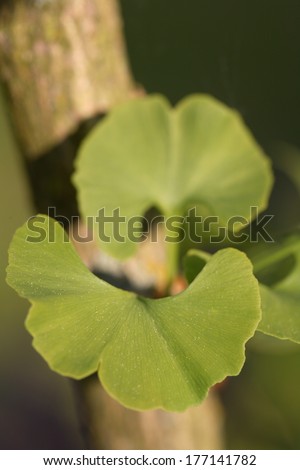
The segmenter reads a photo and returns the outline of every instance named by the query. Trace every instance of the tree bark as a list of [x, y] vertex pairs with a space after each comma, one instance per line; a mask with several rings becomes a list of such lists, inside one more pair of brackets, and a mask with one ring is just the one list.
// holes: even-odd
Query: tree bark
[[66, 138], [70, 133], [74, 132], [80, 122], [97, 114], [107, 112], [111, 107], [135, 93], [135, 88], [128, 64], [122, 33], [122, 25], [117, 0], [64, 0], [38, 1], [34, 2], [15, 0], [12, 8], [3, 7], [0, 22], [0, 68], [2, 77], [7, 85], [11, 102], [12, 115], [25, 153], [31, 157], [37, 157]]
[[96, 377], [92, 376], [76, 385], [83, 434], [89, 448], [113, 450], [115, 449], [138, 450], [142, 449], [149, 450], [153, 449], [158, 450], [168, 449], [172, 450], [189, 449], [219, 449], [223, 447], [223, 411], [215, 391], [211, 391], [207, 398], [200, 406], [189, 409], [182, 413], [173, 413], [157, 410], [142, 412], [126, 409], [110, 397], [104, 390]]
[[[55, 206], [61, 215], [71, 216], [75, 213], [74, 192], [69, 180], [73, 160], [84, 130], [70, 137], [82, 122], [106, 112], [116, 104], [139, 93], [131, 75], [122, 33], [122, 25], [117, 0], [14, 0], [12, 8], [3, 7], [0, 16], [0, 68], [2, 77], [7, 86], [12, 114], [18, 138], [25, 154], [31, 162], [28, 166], [37, 209], [46, 213], [48, 206]], [[126, 409], [107, 395], [94, 376], [76, 384], [81, 419], [89, 448], [110, 449], [185, 449], [200, 448], [213, 449], [222, 447], [222, 410], [216, 394], [211, 394], [201, 406], [180, 414], [159, 411], [139, 412]], [[93, 247], [90, 252], [82, 252], [82, 258], [97, 257]], [[89, 259], [88, 264], [93, 267], [94, 259]], [[133, 269], [128, 264], [127, 271]]]

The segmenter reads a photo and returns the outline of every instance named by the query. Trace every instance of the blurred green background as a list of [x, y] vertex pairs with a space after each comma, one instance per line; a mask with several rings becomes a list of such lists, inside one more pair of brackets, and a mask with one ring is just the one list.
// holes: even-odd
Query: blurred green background
[[[272, 157], [278, 141], [284, 141], [300, 148], [300, 2], [288, 0], [184, 0], [121, 0], [126, 36], [131, 64], [136, 79], [149, 92], [157, 92], [167, 95], [174, 103], [187, 94], [198, 92], [209, 93], [238, 109], [257, 139]], [[1, 180], [0, 281], [1, 314], [0, 333], [0, 449], [76, 449], [82, 446], [69, 382], [53, 374], [31, 347], [31, 337], [24, 331], [23, 324], [28, 304], [17, 297], [4, 281], [8, 245], [14, 231], [34, 211], [28, 187], [23, 161], [13, 134], [3, 91], [0, 97], [0, 176]], [[228, 380], [222, 391], [226, 420], [226, 446], [232, 449], [300, 449], [300, 347], [258, 337], [247, 348], [247, 361], [241, 376]], [[269, 212], [276, 212], [276, 227], [287, 229], [299, 224], [300, 214], [299, 196], [296, 188], [288, 178], [279, 173]]]

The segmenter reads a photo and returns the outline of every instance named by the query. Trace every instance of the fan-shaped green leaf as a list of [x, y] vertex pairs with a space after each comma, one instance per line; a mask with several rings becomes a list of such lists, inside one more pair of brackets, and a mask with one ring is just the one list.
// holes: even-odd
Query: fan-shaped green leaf
[[[258, 330], [266, 334], [282, 339], [287, 339], [295, 342], [300, 343], [300, 236], [296, 234], [284, 239], [274, 245], [264, 246], [256, 246], [249, 250], [248, 254], [254, 266], [254, 272], [260, 282], [260, 289], [262, 313], [262, 319], [258, 326]], [[191, 283], [201, 271], [209, 259], [207, 253], [196, 250], [190, 250], [185, 259], [185, 269], [187, 280]]]
[[[264, 279], [264, 283], [260, 283], [260, 289], [262, 304], [262, 319], [258, 327], [258, 331], [283, 339], [288, 339], [295, 342], [300, 343], [300, 236], [296, 234], [286, 238], [278, 243], [274, 246], [265, 247], [264, 252], [257, 250], [257, 253], [250, 251], [249, 254], [254, 266], [254, 271], [258, 278]], [[274, 275], [272, 271], [281, 276], [274, 279]]]
[[98, 371], [100, 379], [109, 393], [126, 406], [138, 409], [162, 408], [179, 411], [199, 402], [204, 398], [209, 387], [230, 375], [238, 374], [244, 362], [244, 344], [253, 335], [260, 318], [260, 306], [258, 284], [252, 273], [251, 263], [243, 253], [233, 249], [222, 250], [210, 258], [207, 264], [187, 290], [176, 296], [153, 300], [120, 290], [95, 277], [82, 263], [70, 242], [65, 240], [65, 233], [60, 225], [45, 216], [38, 216], [34, 222], [44, 236], [37, 236], [25, 225], [17, 231], [10, 248], [10, 264], [8, 270], [8, 282], [20, 295], [29, 299], [32, 305], [26, 324], [34, 339], [34, 346], [54, 370], [64, 375], [79, 379]]
[[[171, 109], [169, 104], [163, 97], [154, 96], [132, 101], [117, 108], [94, 129], [85, 140], [80, 150], [76, 166], [74, 181], [79, 193], [79, 201], [82, 215], [96, 217], [100, 208], [105, 208], [106, 216], [111, 216], [116, 208], [120, 208], [121, 217], [125, 215], [127, 223], [132, 216], [142, 216], [149, 207], [155, 206], [165, 215], [184, 215], [189, 207], [206, 206], [209, 214], [219, 216], [219, 224], [225, 227], [232, 216], [242, 216], [248, 222], [251, 216], [249, 206], [257, 206], [259, 210], [265, 209], [272, 184], [272, 177], [269, 162], [243, 123], [238, 113], [232, 110], [211, 97], [204, 95], [195, 95], [182, 101], [175, 109]], [[103, 243], [103, 248], [115, 256], [124, 257], [131, 255], [137, 246], [128, 239], [126, 223], [120, 225], [120, 236], [124, 238], [124, 243], [119, 243], [113, 235], [113, 223], [107, 223], [105, 227], [106, 235], [111, 238], [109, 243]]]

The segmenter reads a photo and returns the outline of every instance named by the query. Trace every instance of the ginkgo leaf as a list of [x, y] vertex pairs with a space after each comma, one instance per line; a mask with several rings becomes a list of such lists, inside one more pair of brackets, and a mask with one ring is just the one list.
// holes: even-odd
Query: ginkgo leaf
[[[197, 206], [206, 208], [205, 214], [218, 216], [220, 225], [226, 227], [229, 219], [234, 216], [244, 217], [244, 226], [251, 219], [250, 206], [256, 206], [259, 212], [266, 207], [272, 184], [272, 176], [269, 161], [244, 124], [238, 113], [208, 95], [195, 95], [183, 100], [174, 110], [162, 96], [152, 96], [137, 100], [133, 100], [114, 109], [109, 116], [96, 126], [83, 142], [77, 159], [74, 183], [77, 189], [81, 212], [84, 217], [97, 217], [99, 209], [105, 208], [105, 217], [111, 217], [119, 207], [121, 216], [126, 220], [118, 225], [118, 232], [112, 221], [106, 221], [105, 227], [101, 227], [109, 241], [102, 240], [102, 248], [117, 257], [127, 257], [134, 253], [137, 244], [129, 240], [127, 222], [133, 217], [142, 216], [148, 208], [155, 207], [165, 216], [175, 215], [184, 216], [189, 208]], [[236, 230], [242, 226], [241, 222], [234, 225]], [[117, 224], [118, 214], [114, 215]], [[123, 236], [125, 242], [119, 243]]]
[[[280, 339], [287, 339], [300, 344], [300, 234], [294, 234], [283, 239], [275, 244], [254, 246], [246, 252], [253, 263], [254, 269], [254, 273], [257, 277], [259, 281], [261, 299], [262, 317], [257, 329], [262, 332]], [[209, 259], [209, 254], [196, 250], [190, 250], [187, 254], [184, 261], [187, 280], [191, 283], [201, 271]]]
[[9, 253], [8, 282], [20, 295], [29, 299], [32, 304], [26, 323], [28, 329], [34, 338], [34, 346], [54, 370], [64, 375], [79, 379], [98, 371], [101, 382], [108, 392], [125, 406], [141, 410], [155, 408], [180, 411], [200, 402], [206, 395], [209, 387], [230, 375], [238, 374], [244, 362], [245, 343], [254, 333], [261, 316], [259, 294], [257, 281], [253, 275], [251, 263], [244, 254], [234, 249], [225, 249], [212, 256], [202, 271], [185, 291], [178, 295], [155, 300], [138, 296], [133, 293], [120, 290], [95, 277], [82, 263], [59, 223], [45, 216], [38, 216], [30, 226], [39, 227], [32, 232], [26, 224], [17, 231], [11, 245]]
[[[261, 249], [251, 251], [248, 253], [254, 267], [254, 271], [258, 279], [262, 280], [260, 284], [260, 289], [262, 305], [262, 319], [257, 329], [266, 334], [282, 339], [287, 339], [295, 342], [300, 343], [300, 234], [294, 234], [285, 238], [273, 246], [265, 247], [263, 253]], [[276, 273], [278, 277], [274, 279], [274, 275], [272, 271]]]
[[191, 284], [211, 258], [211, 254], [210, 254], [201, 250], [192, 249], [188, 251], [183, 260], [185, 277], [189, 284]]

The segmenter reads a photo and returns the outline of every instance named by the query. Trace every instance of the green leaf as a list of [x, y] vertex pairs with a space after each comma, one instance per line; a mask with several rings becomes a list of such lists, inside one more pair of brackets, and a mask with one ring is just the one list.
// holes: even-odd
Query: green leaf
[[[293, 234], [274, 244], [267, 245], [263, 244], [254, 246], [246, 252], [254, 265], [254, 273], [260, 282], [260, 288], [262, 315], [262, 319], [258, 326], [258, 330], [268, 335], [281, 339], [286, 339], [300, 344], [300, 234]], [[185, 273], [188, 282], [192, 282], [205, 266], [209, 258], [207, 253], [196, 250], [190, 250], [187, 254], [184, 261]]]
[[[80, 208], [83, 216], [96, 217], [100, 208], [105, 208], [106, 216], [112, 216], [114, 209], [120, 208], [121, 216], [125, 216], [127, 221], [133, 216], [142, 216], [148, 208], [155, 207], [164, 215], [185, 215], [188, 209], [195, 206], [206, 206], [208, 214], [218, 216], [220, 225], [226, 227], [229, 219], [234, 216], [245, 217], [245, 224], [251, 219], [250, 206], [257, 206], [259, 211], [265, 209], [272, 184], [272, 175], [269, 162], [236, 112], [207, 95], [195, 95], [183, 100], [175, 109], [171, 109], [169, 104], [163, 97], [153, 96], [131, 101], [113, 110], [110, 115], [95, 127], [82, 144], [77, 161], [74, 182], [78, 191]], [[111, 238], [109, 243], [103, 242], [101, 247], [114, 256], [123, 258], [132, 255], [136, 248], [136, 243], [130, 242], [126, 224], [121, 224], [120, 235], [124, 237], [124, 244], [114, 240], [112, 223], [107, 223], [105, 227], [106, 235]]]
[[[300, 237], [298, 233], [287, 237], [273, 246], [265, 247], [263, 251], [259, 248], [248, 253], [253, 263], [255, 275], [260, 279], [264, 279], [264, 284], [260, 283], [260, 289], [262, 304], [262, 310], [263, 314], [261, 322], [258, 327], [258, 330], [266, 334], [282, 339], [287, 339], [295, 342], [300, 343]], [[275, 280], [272, 271], [278, 276]]]
[[192, 249], [188, 251], [183, 260], [184, 273], [187, 280], [190, 285], [202, 270], [209, 260], [210, 260], [211, 256], [209, 253], [199, 250]]
[[[201, 273], [187, 289], [179, 295], [155, 300], [140, 297], [135, 294], [117, 289], [94, 276], [82, 263], [60, 225], [45, 216], [38, 216], [33, 222], [35, 233], [26, 224], [17, 231], [11, 245], [9, 255], [8, 282], [20, 295], [29, 299], [32, 305], [26, 324], [34, 339], [34, 346], [54, 370], [64, 375], [79, 379], [98, 371], [102, 384], [110, 394], [127, 407], [138, 409], [164, 408], [171, 411], [180, 411], [203, 400], [209, 388], [229, 375], [238, 374], [244, 362], [245, 343], [254, 333], [260, 318], [260, 305], [257, 281], [253, 275], [251, 263], [243, 253], [233, 249], [222, 250], [210, 258]], [[38, 226], [40, 236], [36, 236]]]

